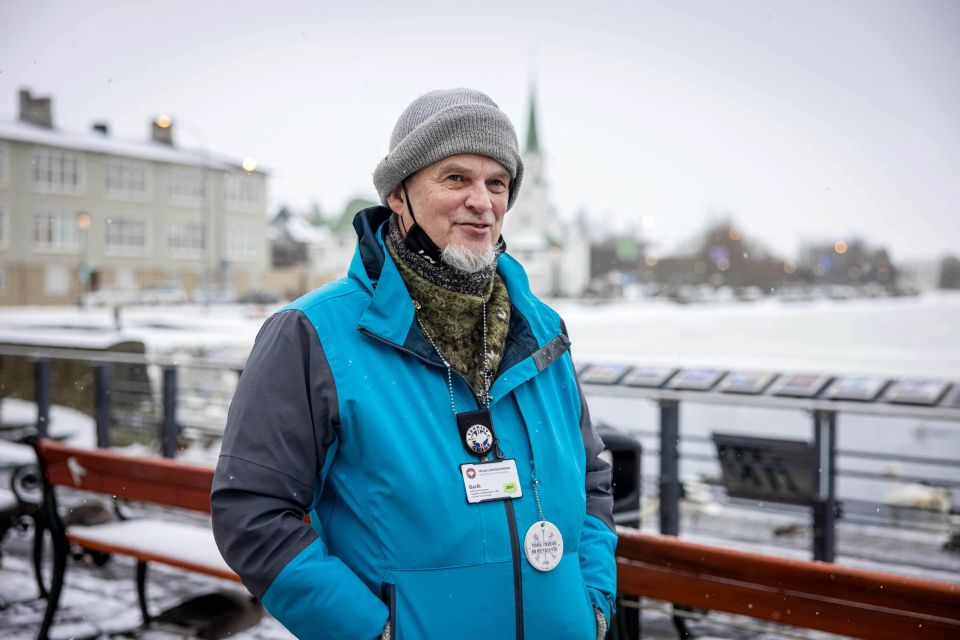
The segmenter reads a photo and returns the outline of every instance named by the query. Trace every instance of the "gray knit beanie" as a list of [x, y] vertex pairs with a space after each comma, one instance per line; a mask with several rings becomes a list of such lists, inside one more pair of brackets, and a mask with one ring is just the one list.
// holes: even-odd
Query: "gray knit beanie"
[[463, 153], [473, 153], [489, 157], [499, 162], [510, 174], [508, 209], [514, 204], [522, 180], [523, 168], [517, 136], [509, 119], [486, 94], [472, 89], [433, 90], [414, 100], [400, 116], [392, 133], [388, 155], [379, 163], [374, 172], [373, 182], [382, 201], [386, 206], [389, 193], [406, 178], [417, 171], [447, 157]]

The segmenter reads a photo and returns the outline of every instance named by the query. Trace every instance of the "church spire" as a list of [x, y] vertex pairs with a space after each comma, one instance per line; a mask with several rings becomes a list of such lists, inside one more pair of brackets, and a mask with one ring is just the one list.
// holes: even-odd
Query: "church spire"
[[530, 95], [529, 112], [528, 127], [525, 153], [539, 154], [540, 150], [537, 127], [536, 116], [536, 103], [535, 86], [531, 82], [530, 89]]

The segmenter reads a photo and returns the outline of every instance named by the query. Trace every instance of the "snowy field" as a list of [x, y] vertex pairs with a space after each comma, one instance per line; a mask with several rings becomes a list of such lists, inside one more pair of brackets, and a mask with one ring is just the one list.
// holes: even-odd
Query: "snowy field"
[[786, 303], [772, 299], [752, 303], [712, 304], [680, 306], [667, 302], [639, 302], [589, 306], [565, 302], [555, 305], [566, 321], [573, 344], [573, 354], [579, 360], [681, 366], [714, 366], [726, 368], [877, 374], [893, 377], [912, 376], [935, 377], [960, 380], [960, 294], [929, 293], [920, 297]]
[[[918, 297], [787, 303], [774, 299], [748, 303], [683, 305], [657, 300], [590, 305], [561, 299], [553, 304], [567, 322], [577, 360], [594, 361], [743, 368], [873, 373], [895, 376], [916, 375], [960, 380], [960, 294], [931, 293]], [[209, 306], [126, 307], [121, 314], [121, 329], [117, 332], [110, 309], [79, 310], [75, 308], [23, 307], [0, 308], [0, 340], [38, 344], [85, 343], [125, 339], [142, 340], [151, 354], [185, 353], [244, 356], [248, 351], [264, 318], [272, 309], [249, 306]]]

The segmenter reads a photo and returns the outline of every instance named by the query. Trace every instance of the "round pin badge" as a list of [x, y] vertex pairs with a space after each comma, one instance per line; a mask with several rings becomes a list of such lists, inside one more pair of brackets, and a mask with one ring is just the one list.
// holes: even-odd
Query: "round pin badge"
[[544, 572], [553, 570], [561, 561], [563, 554], [563, 541], [562, 536], [558, 528], [548, 521], [540, 521], [535, 523], [527, 530], [524, 541], [525, 554], [528, 561], [535, 569]]
[[493, 442], [493, 438], [491, 430], [485, 425], [481, 424], [474, 424], [467, 429], [465, 436], [465, 441], [468, 448], [475, 453], [479, 455], [485, 455], [491, 450]]

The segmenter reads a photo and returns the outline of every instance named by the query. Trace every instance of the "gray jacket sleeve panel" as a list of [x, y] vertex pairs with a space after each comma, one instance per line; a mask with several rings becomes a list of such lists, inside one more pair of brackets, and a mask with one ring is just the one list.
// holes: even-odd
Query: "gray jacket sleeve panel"
[[268, 319], [261, 330], [239, 382], [229, 413], [220, 457], [214, 477], [211, 499], [214, 536], [225, 560], [254, 595], [260, 597], [287, 563], [318, 537], [303, 519], [312, 505], [328, 450], [334, 441], [339, 420], [337, 400], [332, 376], [315, 330], [300, 311], [283, 311]]
[[[574, 372], [581, 408], [580, 427], [586, 455], [586, 474], [587, 514], [595, 516], [615, 531], [613, 516], [612, 466], [599, 456], [605, 446], [592, 424], [587, 403], [578, 378]], [[562, 335], [568, 338], [566, 345], [570, 344], [568, 331], [562, 318], [560, 324]]]
[[580, 426], [586, 454], [586, 473], [587, 513], [596, 517], [605, 523], [611, 530], [615, 530], [613, 515], [612, 468], [608, 462], [599, 456], [605, 446], [592, 424], [587, 404], [578, 379], [577, 384], [581, 407], [581, 413]]

